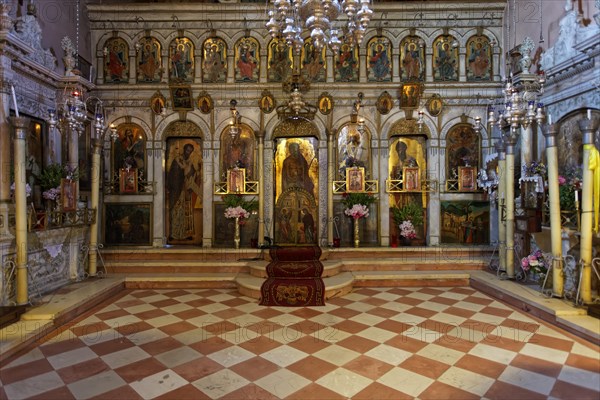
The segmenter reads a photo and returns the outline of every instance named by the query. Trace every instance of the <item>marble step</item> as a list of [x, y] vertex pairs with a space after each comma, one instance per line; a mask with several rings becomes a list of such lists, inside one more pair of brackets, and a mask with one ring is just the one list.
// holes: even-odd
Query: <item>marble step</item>
[[[346, 271], [333, 276], [323, 278], [325, 286], [325, 295], [326, 299], [342, 296], [351, 292], [354, 287], [429, 286], [468, 286], [471, 271], [464, 271], [366, 271], [354, 272]], [[235, 279], [239, 292], [249, 297], [257, 299], [261, 297], [260, 290], [264, 278], [255, 276], [245, 273], [239, 273]]]

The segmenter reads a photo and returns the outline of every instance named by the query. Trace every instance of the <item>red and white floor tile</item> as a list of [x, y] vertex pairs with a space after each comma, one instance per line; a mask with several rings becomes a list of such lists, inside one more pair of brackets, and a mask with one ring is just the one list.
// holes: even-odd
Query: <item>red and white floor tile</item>
[[541, 399], [600, 399], [600, 357], [599, 348], [543, 323], [470, 288], [456, 288], [363, 288], [343, 297], [330, 300], [325, 307], [301, 308], [264, 307], [232, 290], [199, 289], [179, 290], [139, 290], [127, 292], [80, 318], [59, 333], [0, 369], [0, 399], [266, 399], [480, 399]]

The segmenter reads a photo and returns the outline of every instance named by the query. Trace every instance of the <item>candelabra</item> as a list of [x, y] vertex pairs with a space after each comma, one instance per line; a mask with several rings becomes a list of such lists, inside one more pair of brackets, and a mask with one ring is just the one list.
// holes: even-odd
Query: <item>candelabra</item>
[[333, 24], [342, 12], [347, 16], [348, 20], [344, 30], [344, 40], [352, 46], [361, 44], [367, 28], [374, 11], [370, 8], [371, 0], [272, 0], [273, 9], [268, 12], [269, 19], [265, 25], [273, 38], [283, 36], [288, 44], [299, 52], [303, 45], [302, 32], [304, 28], [309, 31], [315, 48], [318, 52], [327, 44], [334, 53], [338, 51], [342, 43], [338, 35], [339, 29]]
[[531, 74], [529, 70], [531, 63], [530, 53], [535, 46], [532, 39], [526, 37], [520, 48], [522, 56], [520, 62], [521, 70], [517, 75], [510, 74], [504, 89], [504, 109], [496, 115], [494, 107], [489, 107], [488, 120], [490, 126], [496, 125], [501, 130], [503, 141], [506, 145], [505, 185], [506, 191], [506, 274], [509, 279], [515, 278], [514, 241], [514, 217], [515, 213], [514, 182], [515, 152], [517, 141], [521, 135], [521, 165], [531, 161], [531, 139], [532, 135], [531, 126], [535, 120], [540, 126], [545, 120], [545, 114], [541, 103], [536, 104], [536, 100], [543, 92], [543, 86], [545, 82], [544, 74]]

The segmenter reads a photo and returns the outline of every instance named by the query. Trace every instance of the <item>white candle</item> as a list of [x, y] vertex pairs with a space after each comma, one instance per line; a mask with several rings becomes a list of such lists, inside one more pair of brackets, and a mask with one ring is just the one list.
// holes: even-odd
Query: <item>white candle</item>
[[11, 85], [12, 96], [16, 117], [19, 117], [19, 113], [18, 108], [16, 97], [15, 90], [13, 85]]
[[578, 203], [578, 191], [576, 190], [574, 191], [575, 197], [575, 202]]
[[588, 109], [587, 112], [587, 117], [589, 121], [590, 119], [591, 121], [592, 117], [591, 109]]
[[551, 125], [552, 123], [552, 118], [551, 114], [548, 114], [548, 124]]

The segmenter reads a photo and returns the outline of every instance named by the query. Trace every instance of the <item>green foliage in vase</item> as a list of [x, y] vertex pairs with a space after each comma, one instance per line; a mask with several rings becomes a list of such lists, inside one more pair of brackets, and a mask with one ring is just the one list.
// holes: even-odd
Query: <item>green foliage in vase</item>
[[243, 195], [239, 194], [227, 194], [222, 197], [223, 201], [225, 204], [226, 208], [234, 208], [239, 206], [245, 210], [249, 212], [258, 210], [258, 203], [254, 197], [250, 200], [246, 200]]
[[39, 182], [43, 191], [48, 190], [54, 188], [60, 187], [61, 181], [62, 178], [69, 179], [75, 181], [79, 180], [79, 172], [77, 167], [73, 168], [67, 165], [63, 165], [59, 163], [53, 163], [44, 167], [41, 172], [39, 176]]
[[410, 202], [405, 205], [401, 207], [393, 207], [392, 210], [394, 221], [398, 225], [405, 221], [411, 221], [414, 226], [422, 225], [423, 221], [423, 210], [421, 206], [415, 202]]
[[372, 204], [377, 200], [375, 196], [370, 193], [361, 192], [359, 193], [343, 193], [342, 202], [346, 208], [352, 208], [355, 204], [359, 204], [368, 207]]

